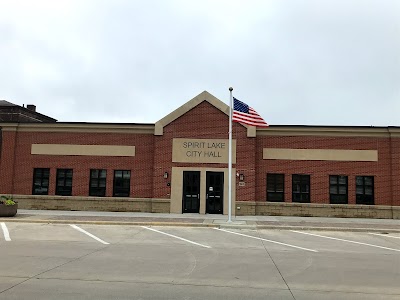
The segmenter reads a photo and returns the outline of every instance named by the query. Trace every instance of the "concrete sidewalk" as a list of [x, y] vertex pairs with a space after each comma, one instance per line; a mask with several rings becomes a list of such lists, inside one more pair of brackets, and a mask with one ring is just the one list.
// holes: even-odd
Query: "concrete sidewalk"
[[0, 222], [52, 223], [67, 224], [73, 223], [78, 224], [126, 225], [169, 226], [211, 227], [226, 228], [261, 229], [292, 229], [315, 230], [354, 231], [383, 232], [400, 232], [400, 220], [386, 219], [365, 219], [343, 218], [301, 217], [267, 216], [243, 216], [233, 217], [231, 223], [227, 223], [227, 216], [223, 215], [178, 214], [135, 213], [127, 212], [106, 212], [84, 211], [62, 211], [40, 210], [27, 210], [19, 209], [17, 215], [12, 218], [0, 218]]

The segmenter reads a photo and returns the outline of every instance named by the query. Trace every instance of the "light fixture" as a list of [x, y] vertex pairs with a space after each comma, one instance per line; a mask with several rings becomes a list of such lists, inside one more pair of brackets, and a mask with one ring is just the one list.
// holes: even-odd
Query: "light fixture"
[[164, 178], [167, 179], [168, 177], [168, 172], [165, 172], [164, 174]]
[[239, 181], [244, 181], [244, 174], [239, 174]]

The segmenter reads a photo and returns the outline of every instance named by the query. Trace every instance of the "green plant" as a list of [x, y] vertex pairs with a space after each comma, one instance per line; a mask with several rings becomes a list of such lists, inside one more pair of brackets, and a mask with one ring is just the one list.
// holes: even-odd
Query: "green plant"
[[3, 196], [5, 195], [1, 196], [0, 204], [3, 204], [8, 206], [13, 205], [17, 204], [16, 203], [13, 199], [13, 197], [11, 196]]

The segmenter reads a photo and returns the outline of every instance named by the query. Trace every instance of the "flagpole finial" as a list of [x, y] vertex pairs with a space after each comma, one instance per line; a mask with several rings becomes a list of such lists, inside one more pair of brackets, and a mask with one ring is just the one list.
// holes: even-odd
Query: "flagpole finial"
[[231, 87], [229, 87], [229, 91], [231, 91], [232, 93], [233, 89], [232, 87]]

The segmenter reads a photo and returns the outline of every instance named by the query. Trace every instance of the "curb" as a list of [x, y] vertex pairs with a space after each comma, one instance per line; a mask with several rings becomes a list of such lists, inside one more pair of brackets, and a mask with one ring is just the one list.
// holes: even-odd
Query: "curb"
[[100, 225], [110, 225], [145, 226], [159, 226], [182, 227], [212, 228], [237, 229], [246, 229], [255, 230], [260, 229], [283, 230], [295, 230], [318, 231], [336, 231], [355, 232], [396, 233], [400, 233], [400, 229], [390, 228], [374, 228], [352, 227], [328, 227], [314, 226], [298, 225], [300, 226], [292, 225], [250, 225], [224, 224], [202, 223], [165, 222], [134, 222], [124, 221], [126, 222], [118, 221], [96, 221], [74, 220], [61, 220], [39, 219], [32, 220], [24, 219], [0, 218], [0, 222], [28, 223], [47, 224], [77, 224]]
[[164, 226], [187, 227], [218, 227], [220, 226], [215, 224], [193, 223], [171, 222], [130, 222], [128, 221], [124, 222], [120, 221], [95, 221], [73, 220], [59, 220], [37, 219], [33, 220], [19, 219], [8, 219], [0, 218], [0, 222], [28, 223], [54, 224], [80, 224], [103, 225], [120, 225], [143, 226]]
[[287, 225], [288, 226], [282, 225], [276, 225], [278, 226], [270, 225], [259, 225], [258, 224], [257, 229], [264, 229], [287, 230], [293, 230], [316, 231], [334, 231], [341, 232], [339, 231], [348, 232], [366, 232], [383, 233], [381, 232], [388, 233], [400, 233], [400, 229], [390, 228], [383, 228], [385, 229], [378, 228], [374, 228], [352, 227], [328, 227], [306, 226], [302, 226], [304, 225], [299, 226]]

